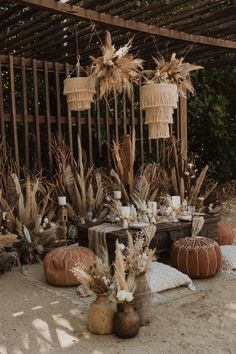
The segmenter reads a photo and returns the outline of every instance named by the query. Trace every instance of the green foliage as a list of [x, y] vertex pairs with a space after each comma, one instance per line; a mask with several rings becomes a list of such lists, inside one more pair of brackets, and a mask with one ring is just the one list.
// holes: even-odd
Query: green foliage
[[189, 99], [189, 108], [188, 106], [189, 116], [188, 130], [189, 138], [189, 151], [196, 153], [199, 157], [202, 165], [209, 164], [212, 176], [221, 180], [236, 178], [236, 74], [236, 67], [226, 67], [221, 69], [216, 69], [212, 68], [203, 70], [195, 74], [193, 78], [193, 84], [196, 90], [196, 96]]

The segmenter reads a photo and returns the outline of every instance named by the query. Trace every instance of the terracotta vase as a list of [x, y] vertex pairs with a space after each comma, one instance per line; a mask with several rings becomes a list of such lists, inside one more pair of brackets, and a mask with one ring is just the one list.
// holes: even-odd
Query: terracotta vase
[[117, 311], [114, 317], [114, 333], [118, 336], [122, 338], [131, 338], [137, 335], [139, 331], [140, 325], [140, 319], [138, 313], [135, 311], [132, 303], [119, 303], [117, 306]]
[[98, 295], [96, 300], [90, 305], [88, 320], [88, 328], [91, 333], [96, 334], [109, 334], [113, 332], [113, 324], [114, 316], [116, 312], [116, 303], [110, 300], [110, 298], [108, 294], [101, 294], [103, 295]]
[[141, 326], [145, 326], [149, 324], [151, 321], [151, 313], [152, 297], [151, 290], [148, 284], [148, 282], [146, 278], [146, 274], [142, 274], [142, 275], [136, 277], [136, 287], [134, 295], [133, 306], [134, 304], [134, 309], [137, 311], [140, 318], [140, 322]]

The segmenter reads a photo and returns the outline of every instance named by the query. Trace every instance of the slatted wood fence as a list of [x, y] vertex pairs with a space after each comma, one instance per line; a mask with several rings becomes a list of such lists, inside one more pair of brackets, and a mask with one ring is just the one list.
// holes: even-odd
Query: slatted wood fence
[[[137, 162], [142, 163], [147, 160], [157, 160], [159, 156], [159, 148], [160, 142], [147, 140], [147, 128], [144, 124], [142, 111], [139, 104], [139, 87], [136, 87], [130, 101], [125, 94], [111, 97], [107, 100], [96, 100], [89, 110], [81, 112], [68, 112], [66, 99], [63, 95], [63, 81], [74, 68], [67, 64], [1, 55], [0, 60], [0, 123], [1, 135], [7, 147], [11, 149], [17, 164], [24, 165], [28, 168], [52, 168], [52, 149], [51, 145], [53, 136], [58, 135], [64, 138], [76, 158], [77, 154], [77, 133], [81, 137], [82, 145], [86, 151], [90, 164], [111, 166], [111, 156], [108, 148], [113, 139], [118, 139], [135, 129], [137, 141]], [[178, 110], [175, 124], [173, 128], [178, 139], [186, 133], [186, 121], [181, 118], [184, 126], [180, 124], [180, 114]], [[186, 117], [186, 105], [182, 101], [183, 111]]]

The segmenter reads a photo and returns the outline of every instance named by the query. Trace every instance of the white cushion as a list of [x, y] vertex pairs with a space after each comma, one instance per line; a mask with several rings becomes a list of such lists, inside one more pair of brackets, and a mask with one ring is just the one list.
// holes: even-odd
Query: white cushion
[[168, 289], [171, 289], [184, 285], [188, 286], [189, 289], [194, 290], [195, 290], [195, 288], [191, 280], [188, 275], [184, 274], [181, 272], [172, 267], [162, 263], [158, 262], [152, 262], [146, 276], [150, 287], [152, 292], [161, 292]]
[[223, 258], [223, 262], [222, 271], [227, 272], [236, 272], [236, 246], [234, 245], [227, 245], [223, 246], [220, 246], [222, 253]]

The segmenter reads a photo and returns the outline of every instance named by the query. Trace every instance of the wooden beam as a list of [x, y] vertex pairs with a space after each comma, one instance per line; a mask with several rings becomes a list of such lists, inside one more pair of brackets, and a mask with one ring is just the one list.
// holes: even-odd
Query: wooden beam
[[136, 32], [143, 32], [158, 36], [191, 42], [201, 44], [233, 49], [236, 49], [236, 42], [227, 40], [213, 38], [200, 35], [195, 35], [184, 32], [174, 31], [176, 30], [170, 30], [166, 28], [162, 28], [152, 25], [146, 25], [148, 24], [132, 21], [127, 21], [120, 17], [114, 17], [110, 15], [82, 8], [83, 7], [72, 6], [65, 3], [61, 3], [54, 0], [49, 0], [45, 1], [39, 0], [10, 0], [10, 2], [17, 3], [26, 6], [36, 7], [42, 10], [60, 14], [68, 17], [72, 17], [88, 22], [93, 22], [101, 24], [105, 27], [106, 25], [110, 26]]

